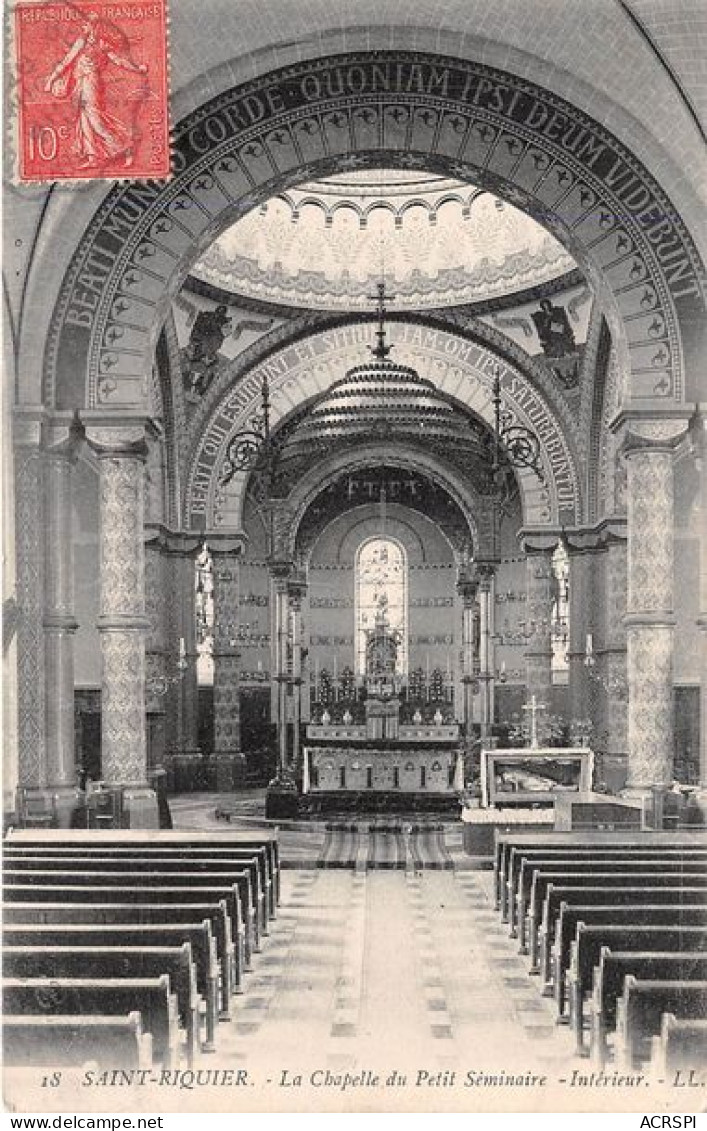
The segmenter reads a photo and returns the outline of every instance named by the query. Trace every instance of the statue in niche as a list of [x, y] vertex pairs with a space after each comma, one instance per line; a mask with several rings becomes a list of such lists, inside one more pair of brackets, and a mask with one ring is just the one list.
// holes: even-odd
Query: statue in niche
[[531, 315], [545, 357], [551, 361], [553, 371], [567, 388], [576, 385], [579, 377], [578, 350], [567, 312], [564, 307], [555, 305], [548, 299], [542, 299], [540, 303], [540, 310]]
[[185, 382], [190, 392], [199, 398], [207, 391], [215, 376], [219, 352], [227, 335], [232, 327], [232, 320], [228, 314], [226, 305], [219, 305], [213, 310], [198, 312], [191, 330], [189, 343], [184, 351], [185, 367]]

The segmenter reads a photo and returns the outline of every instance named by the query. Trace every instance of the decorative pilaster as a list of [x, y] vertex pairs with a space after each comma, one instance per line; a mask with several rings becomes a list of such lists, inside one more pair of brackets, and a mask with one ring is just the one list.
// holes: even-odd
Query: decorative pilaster
[[18, 783], [21, 787], [39, 789], [47, 783], [46, 746], [45, 660], [43, 631], [45, 581], [44, 534], [44, 482], [41, 451], [41, 411], [17, 411], [15, 418], [15, 497], [16, 501], [15, 544], [17, 583], [17, 629], [16, 638], [18, 679], [17, 692], [17, 767]]
[[568, 650], [569, 672], [569, 704], [571, 721], [581, 720], [590, 718], [590, 695], [588, 670], [586, 664], [586, 649], [587, 635], [592, 629], [590, 618], [592, 589], [591, 580], [596, 561], [590, 540], [579, 534], [568, 543], [569, 563], [569, 637]]
[[244, 784], [245, 760], [241, 752], [240, 737], [239, 656], [237, 646], [237, 630], [239, 614], [239, 558], [243, 549], [242, 537], [213, 535], [207, 539], [213, 562], [214, 638], [214, 752], [217, 756], [230, 755], [234, 761], [234, 788]]
[[598, 665], [606, 681], [605, 710], [602, 729], [606, 731], [606, 753], [623, 772], [627, 769], [628, 731], [627, 633], [624, 612], [627, 608], [627, 543], [624, 530], [617, 524], [613, 524], [604, 533], [603, 540], [604, 546], [603, 643], [598, 656]]
[[673, 740], [673, 609], [674, 509], [673, 454], [682, 426], [673, 421], [655, 422], [637, 420], [632, 422], [622, 445], [627, 464], [628, 529], [628, 597], [626, 618], [628, 661], [628, 788], [641, 790], [667, 784], [672, 778]]
[[73, 468], [83, 436], [82, 427], [53, 424], [46, 432], [44, 460], [45, 522], [45, 593], [44, 616], [46, 755], [46, 785], [51, 789], [60, 825], [69, 827], [71, 813], [77, 802], [75, 754], [74, 685], [74, 634], [79, 625], [74, 617], [73, 570], [72, 489]]
[[526, 627], [528, 641], [525, 654], [526, 662], [526, 692], [529, 700], [534, 694], [538, 702], [546, 703], [549, 712], [552, 681], [552, 638], [553, 578], [552, 556], [558, 540], [553, 538], [538, 540], [523, 539], [526, 556], [527, 618]]
[[147, 422], [143, 420], [112, 425], [103, 422], [87, 425], [87, 437], [100, 462], [100, 561], [101, 593], [99, 627], [102, 655], [102, 776], [110, 786], [145, 786], [147, 778], [145, 699], [145, 570], [144, 525], [146, 437]]

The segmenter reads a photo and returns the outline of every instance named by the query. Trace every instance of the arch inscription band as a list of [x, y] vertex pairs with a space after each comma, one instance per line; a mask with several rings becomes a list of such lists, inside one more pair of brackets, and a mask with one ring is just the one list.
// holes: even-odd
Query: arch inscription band
[[58, 404], [84, 400], [87, 381], [90, 404], [143, 405], [146, 399], [145, 378], [160, 321], [161, 300], [178, 282], [200, 242], [271, 194], [316, 173], [384, 163], [432, 168], [491, 188], [547, 225], [595, 273], [600, 272], [625, 323], [634, 398], [680, 398], [686, 369], [695, 363], [701, 346], [695, 328], [704, 313], [703, 270], [691, 241], [665, 195], [638, 162], [610, 133], [562, 100], [506, 73], [462, 62], [411, 54], [378, 53], [325, 60], [291, 67], [213, 100], [176, 129], [174, 180], [121, 187], [109, 193], [84, 238], [57, 305], [47, 361], [47, 379]]

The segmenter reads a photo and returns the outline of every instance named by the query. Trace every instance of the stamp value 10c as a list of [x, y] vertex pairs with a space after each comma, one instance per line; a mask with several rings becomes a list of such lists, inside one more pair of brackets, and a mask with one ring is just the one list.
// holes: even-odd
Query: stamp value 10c
[[18, 174], [21, 182], [93, 179], [162, 179], [170, 174], [166, 11], [164, 0], [43, 2], [19, 2], [14, 11], [18, 114]]

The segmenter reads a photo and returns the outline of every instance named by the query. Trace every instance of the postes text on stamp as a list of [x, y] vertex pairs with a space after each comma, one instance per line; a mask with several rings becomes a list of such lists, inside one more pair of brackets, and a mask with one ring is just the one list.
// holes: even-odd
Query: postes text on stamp
[[75, 0], [48, 2], [27, 0], [17, 4], [14, 14], [18, 100], [18, 174], [21, 182], [91, 179], [166, 178], [170, 171], [169, 119], [167, 96], [167, 34], [165, 0]]

